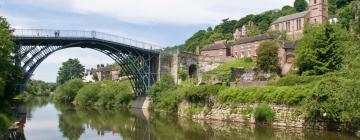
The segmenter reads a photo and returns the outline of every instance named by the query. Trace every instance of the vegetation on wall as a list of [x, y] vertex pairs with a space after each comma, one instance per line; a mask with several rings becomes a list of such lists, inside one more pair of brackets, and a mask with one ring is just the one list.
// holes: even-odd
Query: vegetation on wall
[[204, 73], [203, 76], [204, 81], [209, 80], [214, 76], [215, 76], [215, 78], [223, 82], [228, 82], [230, 78], [230, 72], [231, 68], [236, 68], [243, 67], [245, 68], [252, 67], [256, 66], [256, 64], [250, 60], [250, 62], [249, 59], [236, 59], [238, 60], [233, 60], [225, 63], [221, 65], [220, 65], [214, 69]]

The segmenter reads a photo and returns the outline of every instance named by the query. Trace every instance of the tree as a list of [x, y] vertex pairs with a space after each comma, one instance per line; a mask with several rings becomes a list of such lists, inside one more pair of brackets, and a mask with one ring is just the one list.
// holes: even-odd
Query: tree
[[22, 72], [19, 67], [15, 66], [14, 64], [14, 60], [11, 54], [14, 50], [14, 45], [12, 33], [14, 31], [10, 29], [10, 26], [6, 20], [6, 19], [0, 16], [0, 105], [1, 107], [1, 103], [5, 103], [6, 101], [7, 100], [13, 98], [16, 94], [15, 92], [17, 80], [22, 78]]
[[256, 50], [257, 56], [257, 61], [256, 59], [257, 65], [261, 70], [262, 70], [266, 72], [276, 72], [279, 70], [280, 64], [279, 66], [278, 49], [278, 45], [276, 41], [266, 41], [261, 43], [259, 48]]
[[306, 1], [307, 0], [295, 0], [294, 4], [294, 8], [295, 8], [297, 12], [301, 12], [306, 10], [308, 6], [308, 5]]
[[341, 28], [337, 25], [330, 25], [328, 22], [327, 24], [318, 26], [309, 26], [311, 27], [306, 26], [304, 30], [304, 35], [299, 44], [300, 46], [296, 51], [296, 64], [299, 70], [298, 73], [305, 75], [320, 75], [337, 70], [339, 70], [342, 66], [345, 54], [345, 50], [349, 48], [355, 44], [351, 36], [347, 32], [347, 31]]
[[65, 62], [63, 62], [62, 66], [58, 72], [57, 82], [58, 84], [62, 84], [69, 80], [77, 78], [82, 79], [82, 78], [84, 75], [84, 73], [85, 69], [83, 65], [81, 65], [78, 59], [70, 59]]

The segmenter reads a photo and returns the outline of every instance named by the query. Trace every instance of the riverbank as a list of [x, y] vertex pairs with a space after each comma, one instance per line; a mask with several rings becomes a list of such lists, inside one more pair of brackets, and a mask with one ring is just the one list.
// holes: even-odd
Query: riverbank
[[288, 76], [270, 82], [269, 86], [261, 87], [244, 87], [240, 88], [217, 85], [211, 85], [207, 84], [201, 85], [196, 85], [197, 81], [190, 79], [178, 85], [173, 84], [171, 76], [165, 76], [149, 90], [152, 101], [150, 105], [150, 109], [165, 112], [174, 113], [180, 116], [194, 119], [209, 120], [218, 120], [248, 123], [262, 123], [285, 127], [293, 127], [323, 129], [339, 131], [346, 131], [355, 134], [359, 129], [358, 125], [360, 121], [357, 114], [359, 105], [357, 101], [360, 97], [358, 82], [356, 78], [349, 78], [351, 73], [331, 73], [321, 76]]

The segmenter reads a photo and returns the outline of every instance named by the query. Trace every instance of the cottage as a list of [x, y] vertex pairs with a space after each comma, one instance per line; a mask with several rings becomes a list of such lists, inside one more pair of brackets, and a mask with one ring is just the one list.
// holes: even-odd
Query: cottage
[[267, 41], [276, 40], [279, 46], [278, 54], [279, 56], [279, 61], [282, 68], [282, 73], [285, 74], [289, 72], [294, 60], [295, 54], [294, 49], [295, 51], [295, 49], [294, 45], [290, 42], [285, 41], [277, 38], [278, 37], [266, 35], [259, 35], [257, 36], [244, 38], [234, 42], [234, 43], [231, 48], [231, 53], [233, 57], [238, 58], [249, 58], [256, 59], [257, 55], [256, 51], [259, 47], [262, 42]]
[[309, 23], [314, 24], [322, 24], [326, 22], [328, 18], [328, 1], [326, 0], [309, 0], [308, 9], [308, 11], [301, 12], [281, 17], [274, 21], [271, 25], [270, 29], [276, 31], [285, 31], [288, 36], [293, 39], [298, 39], [302, 37], [304, 26], [306, 21], [309, 21]]
[[228, 45], [226, 40], [219, 40], [221, 41], [217, 41], [200, 50], [201, 55], [205, 56], [220, 57], [226, 57], [231, 56], [230, 53], [230, 49], [229, 45]]

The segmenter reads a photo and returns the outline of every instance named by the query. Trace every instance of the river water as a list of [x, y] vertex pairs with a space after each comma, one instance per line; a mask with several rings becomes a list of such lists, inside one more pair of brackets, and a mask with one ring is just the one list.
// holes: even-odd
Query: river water
[[267, 126], [257, 125], [245, 125], [235, 122], [203, 121], [193, 121], [185, 119], [180, 119], [174, 116], [155, 113], [148, 113], [147, 111], [137, 110], [122, 109], [114, 111], [110, 111], [95, 109], [76, 108], [76, 107], [51, 103], [49, 99], [41, 98], [36, 98], [27, 103], [27, 118], [24, 130], [25, 136], [27, 140], [61, 140], [65, 139], [76, 140], [80, 139], [83, 140], [208, 140], [298, 140], [359, 140], [355, 137], [344, 133], [313, 130], [275, 128]]

